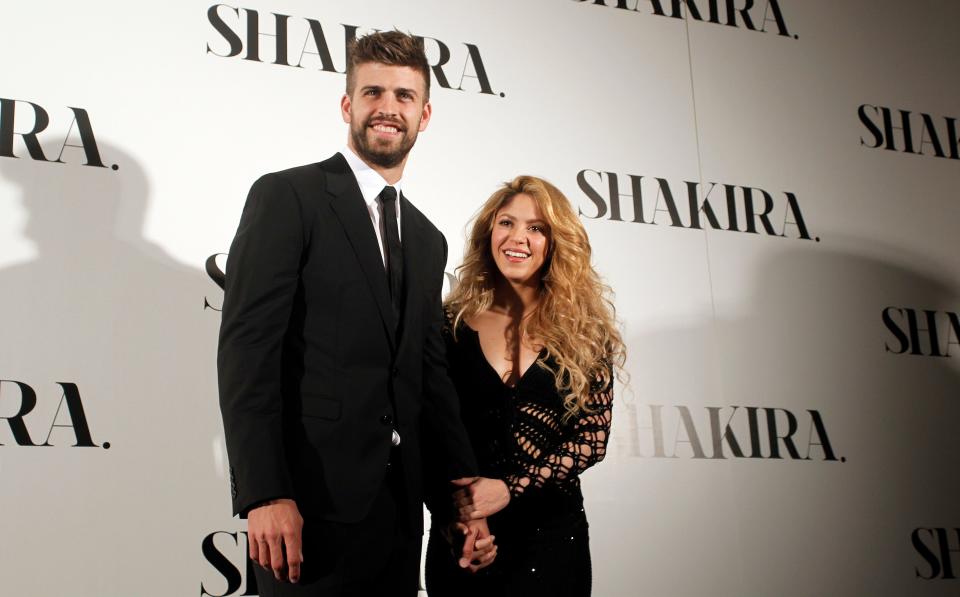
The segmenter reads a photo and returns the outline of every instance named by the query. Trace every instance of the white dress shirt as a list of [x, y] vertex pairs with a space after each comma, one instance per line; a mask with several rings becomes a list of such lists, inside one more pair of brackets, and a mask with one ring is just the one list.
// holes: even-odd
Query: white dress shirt
[[400, 234], [400, 202], [401, 182], [399, 179], [394, 185], [389, 185], [380, 174], [364, 162], [346, 145], [341, 151], [356, 178], [374, 228], [384, 265], [386, 269], [386, 250], [384, 240], [383, 216], [382, 206], [378, 199], [385, 186], [392, 186], [397, 190], [397, 200], [396, 207], [398, 230], [398, 238], [402, 238]]
[[[375, 232], [384, 266], [386, 269], [386, 255], [385, 251], [382, 206], [378, 199], [385, 186], [393, 186], [397, 192], [396, 210], [398, 229], [398, 240], [400, 233], [400, 207], [399, 200], [401, 188], [401, 181], [397, 181], [394, 185], [389, 185], [382, 176], [359, 158], [349, 147], [345, 146], [341, 151], [353, 173], [357, 181], [369, 214]], [[393, 428], [391, 440], [392, 446], [399, 446], [401, 441], [400, 436], [397, 431]]]

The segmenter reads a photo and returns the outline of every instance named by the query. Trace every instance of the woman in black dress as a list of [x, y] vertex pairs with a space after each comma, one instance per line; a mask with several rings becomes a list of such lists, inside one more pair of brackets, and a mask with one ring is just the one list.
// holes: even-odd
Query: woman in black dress
[[[429, 501], [433, 521], [427, 551], [426, 578], [429, 597], [482, 595], [486, 597], [523, 595], [588, 596], [591, 589], [591, 561], [579, 474], [604, 458], [611, 420], [613, 369], [623, 367], [624, 346], [615, 324], [608, 290], [590, 264], [591, 251], [585, 230], [564, 195], [548, 181], [521, 175], [494, 193], [477, 214], [459, 272], [459, 282], [446, 302], [447, 324], [445, 331], [451, 375], [459, 394], [463, 419], [475, 450], [482, 478], [458, 491], [452, 509], [445, 488], [435, 488]], [[458, 563], [459, 548], [450, 544], [458, 522], [486, 518], [497, 545], [496, 559], [488, 567], [464, 569]]]

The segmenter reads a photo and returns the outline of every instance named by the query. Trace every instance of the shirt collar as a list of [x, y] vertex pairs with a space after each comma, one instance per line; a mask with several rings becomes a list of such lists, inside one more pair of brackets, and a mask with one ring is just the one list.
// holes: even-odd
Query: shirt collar
[[352, 150], [349, 146], [345, 146], [341, 152], [351, 169], [358, 183], [362, 195], [365, 202], [368, 206], [374, 206], [379, 195], [385, 186], [393, 186], [397, 191], [399, 198], [402, 180], [398, 180], [395, 184], [389, 185], [383, 177], [376, 171], [360, 159]]

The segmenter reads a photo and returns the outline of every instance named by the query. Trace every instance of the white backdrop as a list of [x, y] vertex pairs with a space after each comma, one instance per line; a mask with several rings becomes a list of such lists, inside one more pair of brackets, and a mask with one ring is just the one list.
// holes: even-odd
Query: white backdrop
[[[594, 594], [601, 596], [955, 595], [960, 589], [960, 448], [960, 298], [958, 247], [960, 161], [956, 157], [960, 5], [942, 0], [916, 2], [567, 0], [456, 2], [256, 0], [220, 5], [189, 0], [150, 5], [116, 1], [62, 3], [39, 0], [8, 5], [0, 22], [0, 381], [0, 593], [14, 595], [248, 595], [243, 522], [232, 518], [215, 378], [215, 349], [222, 292], [204, 269], [209, 257], [227, 252], [249, 184], [263, 173], [326, 158], [345, 144], [346, 130], [338, 115], [346, 34], [395, 27], [422, 35], [450, 90], [434, 76], [434, 119], [409, 161], [404, 191], [449, 237], [453, 272], [468, 218], [500, 182], [525, 172], [557, 183], [583, 215], [599, 269], [613, 288], [628, 344], [630, 384], [618, 390], [610, 455], [583, 477], [594, 559]], [[259, 60], [253, 60], [246, 26], [253, 10], [259, 14]], [[277, 64], [277, 14], [285, 15], [287, 64]], [[914, 153], [905, 152], [904, 130], [884, 129], [884, 107], [901, 129], [905, 109]]]

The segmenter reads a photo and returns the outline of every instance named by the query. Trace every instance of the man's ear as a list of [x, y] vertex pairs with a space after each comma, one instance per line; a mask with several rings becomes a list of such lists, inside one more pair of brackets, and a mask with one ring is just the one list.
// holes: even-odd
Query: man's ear
[[432, 105], [428, 99], [423, 107], [421, 119], [419, 127], [420, 132], [424, 131], [427, 127], [429, 123], [432, 113]]
[[351, 123], [352, 118], [351, 107], [352, 103], [349, 94], [344, 94], [341, 99], [340, 105], [341, 109], [341, 114], [344, 122], [348, 124]]

